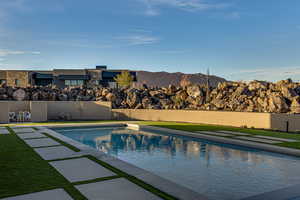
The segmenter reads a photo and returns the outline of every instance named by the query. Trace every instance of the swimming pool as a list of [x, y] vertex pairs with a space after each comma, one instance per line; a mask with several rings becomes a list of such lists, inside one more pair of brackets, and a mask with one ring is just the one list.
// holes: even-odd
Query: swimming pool
[[239, 199], [287, 187], [300, 183], [300, 159], [295, 157], [232, 145], [223, 144], [205, 140], [189, 137], [173, 135], [155, 131], [155, 132], [136, 131], [125, 128], [99, 127], [84, 127], [78, 128], [70, 127], [68, 128], [54, 128], [55, 131], [75, 140], [99, 150], [151, 172], [208, 197], [211, 199], [228, 199], [232, 200]]

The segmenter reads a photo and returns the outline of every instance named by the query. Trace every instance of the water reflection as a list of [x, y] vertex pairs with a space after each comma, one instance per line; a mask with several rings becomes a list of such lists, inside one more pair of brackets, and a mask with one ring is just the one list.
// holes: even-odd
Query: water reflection
[[300, 167], [300, 162], [298, 158], [264, 152], [262, 151], [230, 145], [225, 145], [208, 141], [186, 137], [156, 133], [152, 133], [141, 131], [137, 131], [126, 129], [96, 129], [81, 131], [74, 130], [70, 131], [59, 130], [62, 134], [114, 156], [120, 159], [133, 164], [202, 194], [204, 194], [212, 199], [239, 199], [265, 192], [271, 191], [300, 183], [299, 171]]
[[213, 144], [209, 144], [208, 142], [195, 141], [178, 136], [160, 135], [142, 131], [136, 132], [138, 131], [133, 132], [132, 130], [112, 130], [110, 135], [101, 136], [94, 138], [95, 148], [101, 151], [117, 156], [119, 152], [140, 151], [146, 152], [149, 154], [153, 154], [153, 152], [158, 151], [162, 152], [170, 157], [175, 157], [178, 153], [184, 155], [188, 159], [192, 159], [198, 157], [204, 158], [208, 162], [212, 153], [214, 157], [215, 157], [222, 161], [233, 159], [231, 158], [238, 159], [245, 162], [258, 163], [267, 161], [271, 163], [271, 160], [267, 160], [263, 157], [257, 154], [254, 154], [248, 151], [241, 151], [241, 149], [225, 148], [222, 146], [217, 146]]

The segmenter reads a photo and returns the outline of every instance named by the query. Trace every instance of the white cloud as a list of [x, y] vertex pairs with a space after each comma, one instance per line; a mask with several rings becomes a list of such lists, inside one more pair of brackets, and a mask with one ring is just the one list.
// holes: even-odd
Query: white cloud
[[160, 39], [156, 37], [152, 36], [142, 35], [129, 35], [131, 36], [127, 36], [117, 37], [117, 39], [122, 40], [126, 42], [130, 45], [145, 45], [157, 43]]
[[230, 4], [224, 3], [215, 3], [202, 0], [137, 0], [140, 2], [144, 4], [146, 8], [144, 14], [150, 16], [155, 16], [160, 14], [159, 9], [159, 8], [164, 7], [171, 7], [191, 12], [201, 11], [210, 10], [214, 10], [223, 9], [229, 6], [230, 6]]
[[38, 51], [26, 51], [12, 50], [8, 50], [0, 49], [0, 56], [5, 57], [5, 56], [14, 55], [30, 54], [35, 54], [33, 55], [42, 54]]

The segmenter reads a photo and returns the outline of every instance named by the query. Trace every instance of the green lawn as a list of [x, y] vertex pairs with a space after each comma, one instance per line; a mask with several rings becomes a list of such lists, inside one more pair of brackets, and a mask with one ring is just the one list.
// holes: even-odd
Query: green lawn
[[[255, 135], [259, 135], [276, 137], [280, 138], [295, 139], [300, 141], [300, 134], [293, 133], [289, 133], [273, 131], [266, 130], [252, 129], [235, 127], [223, 126], [216, 125], [198, 124], [189, 123], [169, 122], [161, 122], [147, 121], [143, 121], [138, 124], [156, 126], [166, 128], [180, 130], [193, 132], [198, 131], [218, 131], [223, 130], [240, 132], [249, 133]], [[281, 146], [293, 148], [300, 149], [300, 142], [285, 142], [277, 145]]]
[[[72, 184], [54, 169], [48, 162], [44, 160], [30, 147], [22, 140], [9, 128], [12, 134], [4, 135], [0, 135], [0, 199], [2, 198], [19, 195], [36, 192], [58, 188], [62, 188], [72, 196], [74, 200], [87, 200], [73, 185], [103, 181], [116, 178], [123, 177], [145, 189], [159, 196], [163, 199], [170, 200], [176, 200], [176, 198], [163, 192], [156, 188], [122, 171], [104, 162], [99, 160], [92, 156], [82, 156], [94, 161], [116, 173], [117, 175], [115, 176], [100, 178], [92, 180], [73, 183]], [[44, 133], [46, 135], [57, 141], [63, 145], [76, 151], [80, 151], [77, 148], [49, 135]]]
[[63, 188], [76, 200], [87, 199], [79, 193], [71, 183], [70, 183], [44, 160], [20, 139], [14, 134], [10, 134], [8, 135], [0, 135], [0, 198], [11, 196], [18, 195], [52, 189], [59, 188]]

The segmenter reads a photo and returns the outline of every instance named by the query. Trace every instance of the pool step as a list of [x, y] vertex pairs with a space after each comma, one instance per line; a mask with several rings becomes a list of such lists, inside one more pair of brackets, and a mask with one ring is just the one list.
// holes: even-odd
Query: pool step
[[231, 136], [231, 135], [224, 133], [219, 132], [205, 131], [197, 131], [197, 133], [204, 134], [212, 135], [216, 136], [220, 136], [225, 137], [223, 136], [227, 137], [225, 136]]
[[270, 136], [264, 136], [256, 135], [253, 137], [257, 138], [261, 138], [266, 139], [275, 140], [283, 142], [300, 142], [299, 140], [291, 139], [282, 138], [278, 138]]
[[252, 141], [255, 142], [260, 142], [270, 144], [274, 144], [283, 143], [280, 141], [272, 140], [261, 138], [252, 137], [242, 136], [236, 136], [238, 137], [233, 137], [237, 139]]
[[218, 131], [216, 132], [224, 133], [232, 135], [235, 135], [248, 136], [252, 134], [240, 132], [230, 131]]

